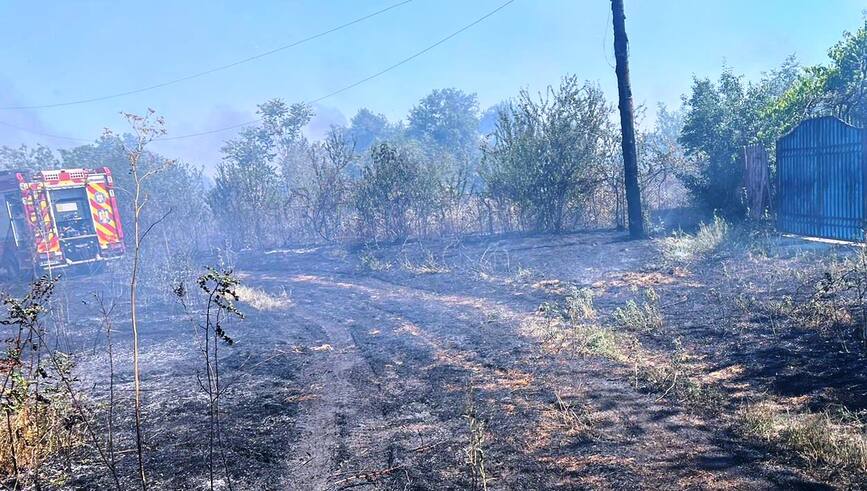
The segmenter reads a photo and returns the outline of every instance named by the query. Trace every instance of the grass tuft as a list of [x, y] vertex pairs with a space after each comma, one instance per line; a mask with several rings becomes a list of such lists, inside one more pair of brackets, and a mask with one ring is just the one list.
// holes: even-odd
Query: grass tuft
[[730, 226], [727, 221], [716, 215], [710, 224], [701, 223], [698, 232], [694, 235], [678, 232], [669, 237], [660, 240], [660, 250], [665, 261], [676, 264], [687, 263], [710, 256], [719, 251], [730, 236]]
[[738, 413], [739, 430], [743, 434], [786, 451], [793, 451], [813, 464], [847, 468], [861, 472], [867, 472], [867, 427], [863, 421], [849, 413], [834, 414], [830, 411], [815, 413], [794, 413], [769, 403], [749, 405]]
[[278, 295], [272, 295], [260, 289], [243, 285], [237, 285], [234, 290], [240, 301], [259, 311], [269, 311], [285, 309], [291, 305], [291, 300], [285, 291]]

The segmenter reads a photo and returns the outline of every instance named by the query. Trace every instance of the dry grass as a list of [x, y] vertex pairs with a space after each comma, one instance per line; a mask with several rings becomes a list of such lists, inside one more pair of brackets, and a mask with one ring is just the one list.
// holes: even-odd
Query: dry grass
[[[24, 405], [0, 411], [0, 481], [14, 480], [19, 486], [32, 479], [32, 474], [40, 469], [45, 461], [62, 450], [67, 450], [84, 445], [86, 437], [83, 425], [77, 419], [72, 408], [60, 397], [50, 399], [50, 403], [40, 402], [30, 399]], [[63, 476], [43, 476], [42, 479], [56, 480]]]
[[412, 262], [408, 257], [404, 257], [401, 263], [402, 269], [414, 274], [422, 275], [429, 274], [441, 274], [450, 272], [450, 268], [442, 261], [439, 261], [431, 252], [427, 252], [425, 259], [423, 261], [416, 263]]
[[472, 387], [468, 393], [467, 404], [464, 415], [467, 421], [468, 427], [468, 439], [467, 444], [464, 450], [465, 456], [465, 463], [469, 474], [470, 488], [474, 491], [480, 490], [487, 491], [487, 485], [490, 479], [486, 466], [486, 426], [484, 421], [478, 417], [476, 408], [475, 395]]
[[532, 269], [523, 267], [518, 265], [512, 278], [512, 282], [522, 284], [530, 281], [537, 275]]
[[359, 255], [360, 267], [363, 271], [382, 272], [391, 270], [392, 264], [388, 261], [379, 258], [371, 251], [366, 249]]
[[660, 249], [663, 259], [670, 263], [680, 264], [689, 263], [710, 255], [718, 251], [730, 236], [730, 225], [722, 218], [716, 215], [710, 224], [701, 223], [698, 232], [694, 235], [678, 233], [659, 241]]
[[285, 291], [277, 295], [273, 295], [263, 290], [243, 285], [239, 285], [235, 287], [235, 291], [240, 301], [259, 311], [269, 311], [285, 309], [291, 305], [291, 300], [289, 296]]
[[850, 414], [834, 414], [828, 411], [820, 413], [799, 413], [791, 412], [778, 405], [767, 403], [750, 405], [738, 413], [739, 430], [745, 435], [782, 449], [794, 452], [813, 464], [847, 468], [861, 472], [867, 472], [867, 427], [864, 422]]
[[626, 333], [619, 333], [607, 327], [599, 321], [599, 316], [594, 306], [592, 290], [585, 288], [580, 289], [572, 287], [561, 303], [545, 303], [540, 306], [537, 317], [527, 326], [531, 333], [542, 339], [548, 347], [558, 351], [566, 350], [586, 355], [596, 355], [624, 363], [630, 359], [629, 353], [638, 340]]
[[569, 293], [558, 303], [547, 302], [542, 304], [534, 317], [524, 323], [523, 328], [526, 333], [541, 340], [548, 349], [557, 352], [571, 352], [586, 355], [597, 355], [620, 362], [625, 362], [629, 360], [628, 350], [635, 342], [633, 337], [624, 333], [618, 333], [599, 322], [597, 313], [593, 303], [592, 290], [571, 288]]
[[686, 361], [686, 354], [678, 347], [673, 355], [651, 356], [648, 352], [637, 351], [633, 360], [634, 378], [635, 386], [648, 392], [659, 394], [658, 399], [666, 398], [691, 407], [706, 410], [717, 410], [723, 402], [723, 394], [711, 385], [703, 383], [692, 372]]
[[[695, 375], [689, 364], [689, 356], [676, 339], [673, 354], [655, 353], [645, 348], [633, 334], [608, 327], [599, 320], [600, 316], [593, 305], [593, 295], [591, 289], [574, 289], [561, 302], [541, 304], [536, 316], [524, 324], [525, 333], [540, 339], [547, 348], [556, 352], [575, 353], [586, 356], [600, 356], [631, 368], [633, 373], [632, 379], [635, 387], [690, 406], [711, 409], [718, 408], [722, 398], [721, 393], [710, 385], [702, 383]], [[616, 324], [628, 324], [632, 330], [659, 329], [662, 320], [657, 297], [654, 292], [649, 294], [648, 301], [643, 306], [636, 303], [622, 308], [614, 316]]]
[[562, 423], [566, 427], [568, 436], [583, 438], [589, 438], [593, 436], [595, 420], [592, 409], [584, 405], [577, 405], [564, 399], [559, 391], [554, 390], [559, 417]]

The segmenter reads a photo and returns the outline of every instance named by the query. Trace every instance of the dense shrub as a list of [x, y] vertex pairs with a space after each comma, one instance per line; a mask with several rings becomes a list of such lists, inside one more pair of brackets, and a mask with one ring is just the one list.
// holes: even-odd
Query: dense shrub
[[293, 190], [293, 200], [299, 204], [304, 220], [304, 226], [318, 238], [328, 240], [338, 238], [348, 212], [347, 208], [350, 192], [350, 185], [347, 170], [357, 159], [354, 143], [350, 141], [345, 133], [333, 129], [325, 141], [311, 146], [308, 155], [310, 167], [310, 178]]
[[691, 160], [691, 167], [682, 172], [681, 177], [696, 204], [710, 211], [717, 211], [728, 218], [741, 216], [745, 210], [743, 194], [744, 145], [761, 142], [772, 143], [780, 131], [767, 119], [762, 116], [765, 110], [793, 84], [798, 76], [798, 66], [793, 60], [789, 60], [778, 69], [770, 72], [757, 82], [746, 82], [727, 68], [716, 82], [706, 79], [696, 79], [693, 84], [691, 94], [683, 99], [686, 111], [680, 140]]
[[549, 87], [548, 91], [537, 99], [524, 90], [506, 109], [500, 112], [495, 131], [489, 144], [485, 146], [482, 173], [489, 195], [500, 202], [514, 204], [520, 211], [522, 218], [534, 230], [558, 232], [564, 229], [567, 215], [574, 213], [583, 196], [591, 192], [600, 180], [598, 167], [603, 164], [605, 147], [599, 135], [607, 125], [611, 110], [600, 89], [587, 83], [581, 84], [575, 76], [564, 78], [559, 88]]
[[435, 204], [436, 178], [430, 166], [425, 165], [421, 157], [409, 148], [386, 143], [381, 143], [372, 148], [370, 163], [363, 168], [362, 177], [357, 186], [355, 204], [364, 238], [393, 240], [408, 236], [413, 229], [423, 231], [428, 217]]

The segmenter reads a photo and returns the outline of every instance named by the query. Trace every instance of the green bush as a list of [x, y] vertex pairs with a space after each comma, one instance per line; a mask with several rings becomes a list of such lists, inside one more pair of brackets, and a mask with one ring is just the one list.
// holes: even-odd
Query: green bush
[[358, 183], [355, 198], [355, 206], [362, 228], [362, 236], [367, 238], [393, 240], [407, 237], [414, 231], [423, 230], [436, 202], [437, 178], [431, 166], [425, 164], [423, 159], [408, 148], [386, 143], [382, 143], [373, 147], [370, 162], [363, 168], [361, 179]]
[[652, 332], [657, 331], [662, 328], [664, 320], [659, 303], [659, 297], [654, 289], [648, 288], [644, 293], [645, 301], [640, 303], [634, 300], [629, 300], [624, 307], [617, 308], [613, 313], [613, 317], [616, 323], [620, 326], [635, 331]]
[[606, 159], [603, 133], [608, 132], [611, 109], [600, 89], [588, 83], [580, 84], [575, 76], [564, 78], [558, 90], [550, 87], [545, 95], [537, 100], [526, 91], [522, 91], [516, 100], [500, 111], [495, 131], [489, 145], [485, 146], [481, 173], [489, 194], [495, 201], [509, 203], [517, 207], [523, 219], [530, 227], [540, 231], [559, 232], [564, 228], [567, 217], [599, 185], [600, 175], [598, 168]]

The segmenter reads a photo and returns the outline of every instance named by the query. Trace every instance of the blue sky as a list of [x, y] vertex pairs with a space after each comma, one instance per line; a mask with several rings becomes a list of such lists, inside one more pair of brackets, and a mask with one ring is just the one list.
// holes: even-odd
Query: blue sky
[[[229, 63], [316, 33], [390, 5], [398, 0], [306, 0], [274, 2], [172, 1], [0, 1], [0, 106], [46, 104], [103, 95], [150, 85]], [[291, 102], [314, 99], [370, 75], [422, 49], [497, 7], [505, 0], [417, 0], [317, 40], [230, 69], [149, 92], [89, 104], [36, 110], [0, 111], [0, 121], [39, 132], [89, 139], [96, 138], [104, 127], [124, 129], [118, 111], [140, 112], [151, 106], [167, 118], [170, 134], [187, 134], [235, 124], [253, 118], [256, 104], [276, 96]], [[524, 89], [540, 90], [569, 72], [600, 84], [614, 102], [616, 91], [613, 63], [610, 6], [607, 0], [517, 0], [491, 18], [416, 59], [376, 79], [317, 104], [318, 115], [310, 131], [314, 137], [330, 125], [345, 123], [361, 106], [386, 114], [391, 120], [403, 119], [417, 100], [435, 88], [454, 87], [477, 94], [483, 109]], [[826, 51], [846, 30], [857, 29], [867, 2], [851, 0], [709, 0], [701, 2], [670, 0], [626, 0], [633, 88], [636, 101], [653, 108], [659, 101], [676, 106], [694, 76], [717, 76], [724, 63], [752, 79], [794, 53], [804, 65], [825, 61]], [[219, 157], [219, 147], [231, 132], [156, 144], [161, 152], [212, 168]], [[0, 144], [43, 143], [60, 148], [73, 144], [0, 126]]]

